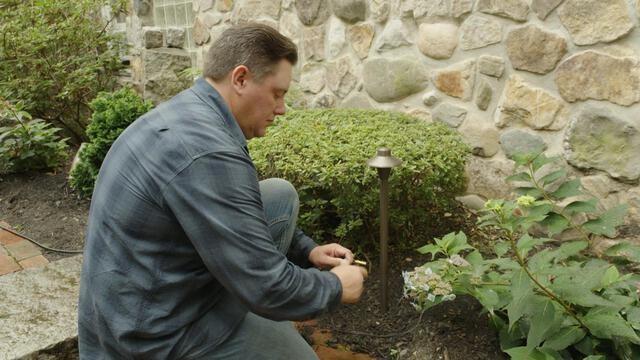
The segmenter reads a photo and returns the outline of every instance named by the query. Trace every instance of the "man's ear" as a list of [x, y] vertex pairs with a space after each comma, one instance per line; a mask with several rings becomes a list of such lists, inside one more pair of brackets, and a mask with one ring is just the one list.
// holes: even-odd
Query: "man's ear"
[[248, 68], [244, 65], [239, 65], [232, 70], [231, 77], [231, 82], [233, 87], [236, 92], [240, 92], [247, 86], [247, 81], [251, 78], [251, 74]]

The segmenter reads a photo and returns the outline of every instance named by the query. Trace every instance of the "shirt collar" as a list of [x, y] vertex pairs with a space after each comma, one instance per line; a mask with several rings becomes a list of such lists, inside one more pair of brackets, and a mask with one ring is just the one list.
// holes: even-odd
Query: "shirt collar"
[[208, 83], [204, 77], [198, 77], [191, 89], [203, 100], [215, 109], [219, 110], [225, 123], [229, 129], [232, 135], [242, 146], [246, 148], [247, 142], [245, 137], [235, 118], [231, 112], [227, 104], [220, 94], [212, 85]]

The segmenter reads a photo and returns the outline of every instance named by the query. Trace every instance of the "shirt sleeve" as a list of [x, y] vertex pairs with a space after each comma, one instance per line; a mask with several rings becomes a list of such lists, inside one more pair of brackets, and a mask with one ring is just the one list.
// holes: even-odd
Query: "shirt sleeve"
[[[250, 159], [243, 154], [230, 151], [213, 153], [199, 157], [177, 175], [164, 189], [164, 206], [172, 211], [209, 271], [225, 288], [239, 299], [254, 313], [273, 320], [295, 320], [311, 318], [339, 304], [342, 290], [339, 280], [333, 273], [312, 268], [303, 269], [295, 265], [278, 251], [270, 234], [263, 210], [256, 171]], [[295, 240], [294, 252], [299, 256], [311, 248], [310, 239]]]
[[302, 232], [302, 230], [298, 228], [294, 232], [292, 242], [289, 250], [287, 256], [291, 261], [300, 266], [304, 268], [308, 268], [313, 266], [309, 260], [309, 255], [312, 249], [318, 246], [316, 242]]

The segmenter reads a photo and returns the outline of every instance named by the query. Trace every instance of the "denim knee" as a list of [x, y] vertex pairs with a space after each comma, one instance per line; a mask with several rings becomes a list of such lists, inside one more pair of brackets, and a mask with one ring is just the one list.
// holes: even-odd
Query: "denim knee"
[[272, 201], [276, 201], [280, 203], [289, 205], [293, 209], [299, 207], [299, 201], [298, 194], [294, 186], [289, 181], [279, 178], [269, 178], [264, 180], [260, 181], [260, 189], [263, 197], [263, 201], [271, 203]]
[[259, 182], [265, 217], [267, 222], [273, 239], [279, 251], [286, 255], [291, 244], [296, 225], [299, 209], [299, 202], [298, 195], [293, 185], [285, 180], [277, 178], [271, 178]]

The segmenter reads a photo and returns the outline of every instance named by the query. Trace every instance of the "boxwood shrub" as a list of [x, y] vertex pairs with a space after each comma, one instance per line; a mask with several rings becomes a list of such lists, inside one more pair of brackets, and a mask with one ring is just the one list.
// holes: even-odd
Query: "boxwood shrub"
[[393, 155], [403, 160], [403, 165], [393, 170], [390, 179], [390, 243], [397, 248], [415, 247], [425, 241], [432, 221], [451, 209], [454, 197], [465, 189], [464, 165], [469, 150], [457, 132], [440, 123], [427, 123], [400, 113], [374, 110], [337, 109], [293, 110], [282, 117], [268, 131], [268, 136], [250, 142], [250, 151], [261, 178], [280, 177], [293, 182], [299, 193], [301, 206], [298, 226], [319, 241], [338, 241], [357, 250], [368, 251], [376, 248], [379, 231], [379, 182], [376, 170], [368, 167], [365, 161], [375, 155], [377, 148], [385, 146], [391, 148]]
[[115, 92], [102, 92], [89, 104], [93, 112], [91, 119], [86, 131], [89, 141], [82, 149], [79, 155], [80, 161], [70, 174], [70, 183], [82, 196], [91, 195], [99, 170], [108, 151], [115, 140], [133, 121], [150, 110], [153, 106], [151, 102], [143, 99], [132, 89], [127, 86]]

